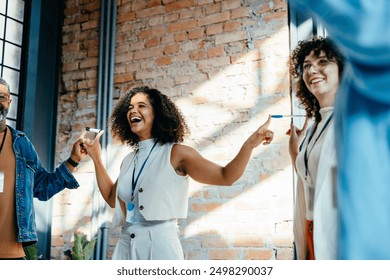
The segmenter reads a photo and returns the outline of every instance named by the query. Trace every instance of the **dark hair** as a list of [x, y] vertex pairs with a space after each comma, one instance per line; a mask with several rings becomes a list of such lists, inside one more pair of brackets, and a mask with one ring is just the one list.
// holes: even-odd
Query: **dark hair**
[[146, 94], [153, 108], [154, 118], [152, 130], [152, 134], [155, 139], [162, 144], [169, 143], [182, 143], [185, 137], [189, 134], [189, 130], [181, 112], [171, 99], [156, 89], [145, 86], [133, 88], [122, 97], [120, 99], [114, 108], [110, 118], [112, 136], [127, 144], [134, 148], [138, 147], [139, 138], [136, 134], [132, 132], [127, 118], [130, 102], [133, 96], [138, 93], [142, 93]]
[[307, 56], [313, 51], [316, 56], [320, 55], [321, 51], [323, 51], [328, 59], [336, 62], [339, 70], [339, 78], [341, 79], [344, 68], [344, 58], [339, 50], [329, 38], [318, 37], [314, 37], [305, 41], [300, 41], [297, 46], [293, 51], [289, 61], [290, 69], [290, 74], [294, 79], [298, 79], [296, 86], [296, 96], [300, 102], [299, 107], [305, 109], [307, 116], [312, 117], [314, 116], [316, 122], [321, 121], [321, 116], [319, 112], [320, 106], [317, 99], [307, 88], [302, 75], [302, 67], [306, 56]]

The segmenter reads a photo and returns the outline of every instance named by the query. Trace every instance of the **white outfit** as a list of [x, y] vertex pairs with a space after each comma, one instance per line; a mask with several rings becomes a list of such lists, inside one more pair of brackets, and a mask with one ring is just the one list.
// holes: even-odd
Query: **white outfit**
[[305, 234], [306, 220], [313, 221], [314, 227], [314, 251], [316, 259], [336, 259], [337, 255], [337, 211], [335, 199], [335, 180], [336, 154], [334, 142], [335, 138], [333, 121], [333, 117], [324, 129], [326, 123], [333, 113], [333, 107], [320, 108], [320, 112], [322, 119], [319, 123], [313, 134], [314, 126], [310, 127], [304, 140], [300, 151], [297, 156], [296, 163], [298, 174], [298, 181], [295, 200], [294, 219], [294, 235], [298, 259], [306, 259], [307, 249], [307, 243]]
[[[117, 193], [113, 223], [113, 227], [122, 226], [122, 230], [112, 258], [117, 259], [183, 259], [183, 252], [180, 244], [177, 223], [177, 218], [187, 218], [188, 200], [188, 176], [181, 176], [176, 173], [171, 164], [170, 160], [173, 143], [162, 145], [158, 142], [155, 146], [154, 138], [139, 142], [138, 152], [132, 152], [123, 160], [118, 180]], [[130, 220], [128, 212], [120, 206], [118, 197], [127, 205], [131, 202], [134, 206], [134, 212]], [[133, 185], [136, 181], [135, 187], [133, 191]]]

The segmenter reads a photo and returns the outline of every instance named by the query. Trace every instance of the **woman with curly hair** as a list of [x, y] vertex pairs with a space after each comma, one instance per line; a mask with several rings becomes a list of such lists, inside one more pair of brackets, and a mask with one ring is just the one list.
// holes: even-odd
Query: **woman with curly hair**
[[114, 109], [111, 117], [112, 135], [135, 149], [125, 157], [122, 163], [118, 180], [114, 183], [110, 178], [101, 161], [99, 140], [91, 144], [86, 140], [84, 144], [95, 165], [96, 176], [99, 189], [106, 202], [115, 210], [113, 226], [122, 226], [122, 230], [112, 258], [117, 259], [184, 259], [178, 234], [177, 219], [187, 218], [188, 198], [188, 182], [190, 177], [201, 183], [216, 185], [231, 185], [241, 177], [250, 158], [252, 150], [262, 143], [269, 144], [273, 138], [273, 132], [267, 129], [271, 118], [246, 140], [236, 157], [224, 167], [214, 163], [204, 158], [194, 148], [181, 144], [188, 133], [188, 128], [180, 111], [172, 101], [158, 90], [144, 86], [134, 88], [121, 98]]
[[[296, 254], [298, 259], [335, 259], [337, 255], [337, 208], [335, 204], [334, 190], [334, 170], [336, 166], [336, 156], [333, 117], [334, 104], [344, 66], [344, 58], [329, 38], [315, 38], [299, 42], [290, 59], [290, 72], [293, 78], [297, 79], [296, 90], [296, 96], [300, 102], [300, 106], [306, 110], [306, 122], [301, 130], [292, 125], [287, 133], [290, 137], [289, 144], [289, 150], [292, 161], [298, 176], [295, 200], [294, 219], [294, 230]], [[314, 123], [309, 126], [306, 132], [310, 118], [314, 118]]]

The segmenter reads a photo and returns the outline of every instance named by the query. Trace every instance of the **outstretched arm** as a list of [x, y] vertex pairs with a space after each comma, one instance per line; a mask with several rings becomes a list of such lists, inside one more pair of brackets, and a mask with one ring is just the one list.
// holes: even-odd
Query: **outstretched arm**
[[273, 138], [273, 132], [267, 129], [270, 123], [270, 116], [267, 121], [262, 125], [247, 139], [234, 159], [228, 163], [225, 167], [223, 167], [204, 158], [194, 149], [190, 147], [182, 145], [175, 145], [173, 149], [172, 164], [178, 173], [187, 174], [196, 181], [207, 184], [216, 185], [231, 185], [241, 177], [244, 172], [252, 153], [253, 149], [260, 145], [262, 143], [265, 145], [269, 144]]
[[115, 207], [115, 200], [116, 188], [117, 182], [114, 183], [111, 179], [102, 161], [101, 156], [101, 147], [99, 143], [99, 140], [102, 134], [98, 134], [96, 138], [92, 143], [87, 139], [83, 139], [83, 146], [86, 150], [92, 159], [94, 163], [96, 177], [99, 189], [104, 199], [109, 205], [111, 208]]

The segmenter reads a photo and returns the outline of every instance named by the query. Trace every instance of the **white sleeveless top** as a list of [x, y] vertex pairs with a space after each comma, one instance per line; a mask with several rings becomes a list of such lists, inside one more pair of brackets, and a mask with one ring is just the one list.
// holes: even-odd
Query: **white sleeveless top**
[[[134, 224], [144, 226], [153, 225], [167, 221], [176, 223], [176, 218], [186, 218], [188, 207], [188, 176], [182, 176], [178, 175], [172, 166], [170, 161], [172, 148], [175, 143], [170, 143], [162, 145], [158, 142], [152, 150], [155, 140], [151, 139], [139, 142], [139, 148], [138, 152], [133, 152], [126, 156], [123, 160], [118, 180], [117, 189], [117, 196], [112, 227], [125, 225], [126, 228], [130, 225], [125, 220], [125, 209], [121, 209], [119, 202], [118, 197], [127, 205], [130, 200], [135, 204], [134, 220]], [[148, 158], [140, 175], [132, 194], [132, 189], [133, 173], [135, 176], [134, 181], [135, 181], [146, 158]]]

